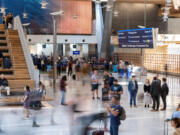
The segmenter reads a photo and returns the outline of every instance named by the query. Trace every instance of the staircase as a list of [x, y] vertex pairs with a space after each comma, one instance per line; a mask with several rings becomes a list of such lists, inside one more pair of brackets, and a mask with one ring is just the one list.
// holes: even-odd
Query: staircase
[[17, 30], [9, 30], [5, 31], [4, 26], [3, 24], [0, 24], [0, 50], [2, 53], [4, 57], [9, 57], [11, 61], [11, 68], [9, 69], [0, 68], [0, 74], [2, 74], [3, 73], [7, 79], [8, 79], [11, 90], [11, 93], [19, 92], [23, 92], [24, 91], [24, 87], [25, 85], [29, 85], [33, 89], [35, 85], [34, 80], [31, 80], [27, 65], [25, 59], [24, 53], [22, 48], [19, 36]]

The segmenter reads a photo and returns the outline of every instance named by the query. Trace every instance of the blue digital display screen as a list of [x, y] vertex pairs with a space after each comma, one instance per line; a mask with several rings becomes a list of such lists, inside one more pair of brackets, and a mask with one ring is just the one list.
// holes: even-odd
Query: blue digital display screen
[[143, 29], [138, 29], [126, 30], [122, 30], [118, 31], [119, 41], [119, 47], [122, 48], [152, 48], [154, 47], [153, 42], [153, 29], [151, 28], [145, 28]]
[[73, 51], [73, 55], [80, 55], [80, 51]]

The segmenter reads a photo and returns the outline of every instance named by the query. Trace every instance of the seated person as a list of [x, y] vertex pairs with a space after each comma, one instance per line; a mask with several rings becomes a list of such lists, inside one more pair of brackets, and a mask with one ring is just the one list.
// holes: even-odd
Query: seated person
[[175, 118], [179, 118], [180, 120], [180, 104], [179, 104], [175, 112], [172, 114], [172, 118], [171, 119]]
[[174, 131], [173, 135], [180, 135], [180, 119], [178, 118], [173, 118], [171, 121], [171, 126], [174, 127], [175, 131]]
[[166, 122], [170, 121], [174, 118], [179, 118], [180, 120], [180, 104], [179, 104], [176, 110], [172, 115], [171, 118], [167, 119]]
[[0, 79], [0, 97], [1, 95], [1, 90], [6, 90], [7, 92], [8, 97], [10, 94], [10, 87], [8, 85], [8, 81], [4, 76], [4, 74], [1, 74]]

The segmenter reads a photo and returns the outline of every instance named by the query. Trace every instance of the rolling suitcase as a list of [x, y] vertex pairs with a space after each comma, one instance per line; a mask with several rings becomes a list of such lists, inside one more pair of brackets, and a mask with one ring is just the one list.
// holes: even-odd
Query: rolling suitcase
[[169, 123], [168, 122], [164, 122], [164, 135], [168, 135], [168, 125]]
[[107, 88], [102, 88], [102, 101], [108, 101], [109, 99], [109, 93]]
[[74, 80], [76, 80], [76, 75], [74, 73], [72, 76], [73, 81]]
[[104, 135], [104, 131], [101, 127], [102, 123], [102, 121], [100, 121], [99, 129], [92, 132], [92, 135]]
[[104, 135], [104, 131], [102, 130], [98, 130], [96, 131], [95, 131], [91, 134], [94, 135]]

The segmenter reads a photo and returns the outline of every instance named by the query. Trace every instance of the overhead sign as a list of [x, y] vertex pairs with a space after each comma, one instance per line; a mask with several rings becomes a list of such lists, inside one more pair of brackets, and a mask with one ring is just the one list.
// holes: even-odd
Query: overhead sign
[[122, 30], [118, 31], [119, 39], [119, 47], [122, 48], [153, 48], [154, 46], [154, 36], [153, 32], [154, 34], [153, 28], [146, 28], [142, 29], [138, 29], [126, 30]]
[[73, 55], [80, 55], [80, 51], [73, 51]]

